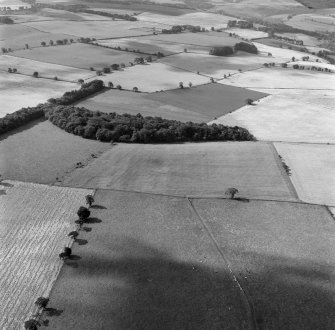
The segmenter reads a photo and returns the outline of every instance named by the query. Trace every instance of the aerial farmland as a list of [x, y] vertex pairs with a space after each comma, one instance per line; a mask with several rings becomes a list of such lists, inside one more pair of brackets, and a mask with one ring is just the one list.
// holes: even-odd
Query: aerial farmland
[[0, 276], [0, 330], [68, 329], [79, 330], [164, 330], [185, 329], [297, 330], [334, 329], [335, 245], [335, 133], [335, 50], [334, 29], [335, 5], [332, 1], [292, 0], [189, 1], [185, 0], [122, 1], [106, 0], [0, 0]]

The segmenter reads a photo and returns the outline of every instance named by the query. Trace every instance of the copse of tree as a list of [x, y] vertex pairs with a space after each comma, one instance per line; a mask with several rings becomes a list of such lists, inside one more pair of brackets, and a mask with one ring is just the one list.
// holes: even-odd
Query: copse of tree
[[128, 14], [109, 13], [108, 12], [92, 10], [88, 9], [82, 9], [79, 11], [86, 13], [98, 15], [103, 16], [110, 17], [114, 19], [118, 19], [130, 21], [137, 21], [137, 18]]
[[215, 47], [211, 48], [209, 54], [211, 55], [220, 56], [224, 56], [233, 55], [234, 53], [234, 51], [232, 47], [228, 46], [225, 46], [221, 47]]
[[80, 89], [78, 90], [74, 90], [64, 93], [62, 97], [58, 98], [52, 98], [47, 101], [51, 103], [58, 105], [68, 105], [81, 99], [88, 96], [96, 93], [104, 89], [104, 85], [103, 81], [99, 80], [93, 80], [93, 81], [86, 83], [82, 84]]
[[55, 125], [70, 133], [90, 139], [94, 139], [106, 142], [149, 143], [164, 143], [194, 141], [252, 141], [256, 139], [245, 129], [240, 127], [230, 127], [216, 124], [210, 125], [203, 123], [199, 124], [190, 122], [184, 123], [179, 121], [163, 119], [160, 117], [144, 117], [140, 114], [135, 116], [128, 114], [105, 113], [98, 111], [91, 111], [85, 108], [69, 106], [51, 106], [45, 110], [45, 116]]
[[235, 51], [242, 51], [254, 54], [256, 54], [258, 53], [258, 49], [257, 48], [254, 44], [245, 42], [240, 42], [236, 44], [235, 45]]
[[14, 23], [13, 19], [7, 16], [0, 16], [0, 23], [3, 24], [12, 24]]

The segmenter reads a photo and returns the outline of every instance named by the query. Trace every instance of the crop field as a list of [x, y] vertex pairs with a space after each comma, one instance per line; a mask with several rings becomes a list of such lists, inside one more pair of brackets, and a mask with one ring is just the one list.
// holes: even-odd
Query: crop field
[[50, 328], [54, 330], [66, 329], [68, 326], [83, 330], [102, 329], [128, 330], [133, 329], [196, 329], [223, 329], [227, 324], [234, 329], [249, 330], [245, 302], [224, 261], [193, 211], [186, 199], [142, 194], [105, 191], [97, 191], [95, 197], [97, 208], [91, 210], [94, 218], [102, 221], [91, 225], [93, 231], [80, 233], [81, 239], [87, 240], [88, 244], [80, 246], [75, 244], [72, 252], [81, 257], [76, 268], [65, 265], [52, 291], [49, 304], [63, 309], [62, 315], [50, 319]]
[[182, 196], [186, 195], [199, 196], [224, 196], [224, 191], [229, 187], [235, 187], [240, 190], [242, 197], [294, 200], [295, 195], [290, 182], [280, 163], [277, 155], [271, 145], [264, 143], [245, 142], [233, 143], [195, 143], [164, 145], [126, 145], [120, 144], [105, 153], [99, 158], [83, 169], [78, 169], [66, 177], [62, 184], [66, 186], [120, 189], [130, 191], [137, 191], [168, 194]]
[[25, 26], [37, 29], [43, 32], [69, 34], [79, 37], [83, 37], [106, 38], [127, 37], [152, 34], [154, 27], [160, 27], [158, 23], [143, 22], [135, 21], [136, 22], [111, 20], [105, 21], [62, 21], [32, 22], [25, 23]]
[[330, 16], [321, 15], [315, 14], [300, 14], [302, 15], [297, 15], [286, 21], [285, 20], [285, 24], [291, 26], [295, 28], [301, 29], [309, 31], [317, 31], [324, 32], [328, 31], [331, 32], [335, 32], [335, 18]]
[[[55, 43], [58, 39], [62, 40], [65, 39], [76, 38], [72, 35], [71, 35], [66, 31], [63, 33], [56, 33], [52, 30], [49, 34], [42, 31], [37, 30], [24, 24], [13, 24], [15, 25], [2, 24], [0, 27], [0, 34], [1, 38], [0, 43], [0, 47], [12, 48], [12, 50], [23, 49], [25, 48], [25, 44], [27, 44], [31, 47], [40, 47], [43, 40], [47, 43], [52, 39]], [[42, 24], [50, 24], [50, 19]], [[60, 22], [57, 23], [60, 24]]]
[[[269, 96], [259, 101], [256, 106], [247, 105], [240, 109], [230, 114], [224, 116], [212, 122], [228, 125], [237, 125], [247, 128], [258, 140], [273, 141], [304, 142], [309, 143], [335, 143], [335, 132], [333, 128], [335, 123], [335, 115], [333, 109], [333, 105], [335, 102], [335, 91], [326, 91], [320, 94], [320, 91], [278, 90], [277, 94]], [[263, 90], [270, 93], [274, 90]]]
[[306, 145], [294, 144], [276, 143], [275, 146], [278, 152], [283, 158], [285, 162], [291, 169], [292, 174], [291, 178], [300, 199], [306, 202], [326, 205], [335, 206], [335, 192], [334, 188], [335, 180], [335, 149], [334, 145], [314, 145], [310, 144]]
[[335, 259], [334, 253], [335, 243], [334, 237], [335, 233], [334, 221], [326, 209], [320, 206], [287, 203], [251, 201], [247, 203], [242, 203], [238, 201], [218, 200], [194, 200], [193, 204], [214, 238], [222, 252], [229, 261], [234, 272], [243, 288], [249, 293], [255, 312], [255, 316], [262, 329], [331, 329], [335, 321], [334, 312], [334, 288], [333, 284]]
[[269, 69], [265, 68], [253, 71], [245, 72], [241, 74], [237, 74], [228, 79], [223, 79], [218, 82], [221, 83], [239, 87], [242, 87], [254, 89], [291, 89], [314, 90], [334, 90], [335, 82], [335, 75], [332, 73], [317, 72], [305, 70], [300, 70], [276, 68], [271, 68]]
[[242, 38], [250, 39], [264, 38], [268, 37], [268, 33], [266, 32], [248, 29], [231, 28], [224, 31], [227, 33], [233, 33], [241, 37]]
[[36, 78], [15, 74], [1, 73], [0, 78], [1, 104], [0, 117], [4, 117], [7, 113], [11, 113], [24, 107], [35, 106], [46, 101], [52, 97], [60, 97], [64, 92], [78, 88], [78, 86], [72, 83], [52, 80], [40, 78]]
[[45, 62], [62, 65], [63, 64], [77, 68], [84, 69], [88, 69], [92, 67], [97, 70], [107, 66], [110, 67], [113, 63], [120, 64], [122, 62], [129, 66], [129, 62], [135, 60], [133, 59], [139, 55], [126, 52], [124, 52], [81, 43], [75, 43], [73, 44], [65, 45], [61, 46], [45, 47], [36, 48], [31, 50], [23, 50], [15, 52], [15, 56], [18, 56], [31, 59], [37, 61]]
[[205, 84], [209, 82], [210, 78], [176, 68], [173, 68], [163, 63], [149, 63], [151, 64], [138, 65], [126, 68], [123, 70], [115, 71], [111, 74], [104, 75], [98, 78], [108, 83], [110, 80], [115, 86], [119, 84], [125, 89], [131, 90], [135, 87], [138, 87], [139, 91], [144, 92], [154, 92], [163, 90], [167, 90], [179, 88], [179, 82], [183, 82], [185, 87], [190, 81], [195, 86]]
[[77, 163], [80, 162], [84, 165], [93, 160], [91, 154], [98, 155], [110, 148], [110, 144], [100, 142], [92, 140], [86, 140], [82, 138], [68, 133], [55, 126], [48, 121], [36, 121], [21, 128], [1, 136], [0, 143], [0, 154], [5, 156], [0, 158], [0, 173], [7, 179], [12, 179], [42, 183], [55, 183], [57, 177], [60, 181], [64, 176], [75, 169]]
[[60, 65], [42, 62], [23, 58], [19, 57], [6, 55], [2, 55], [0, 58], [0, 71], [7, 71], [8, 68], [17, 68], [18, 73], [32, 76], [34, 71], [38, 71], [39, 77], [48, 78], [52, 78], [56, 77], [61, 80], [72, 81], [76, 82], [79, 78], [84, 79], [95, 76], [95, 72], [92, 72], [88, 70], [84, 70], [67, 66]]
[[74, 229], [74, 221], [76, 217], [76, 211], [85, 200], [85, 195], [93, 192], [89, 190], [55, 187], [12, 181], [6, 181], [0, 184], [3, 191], [0, 197], [0, 233], [1, 237], [0, 256], [1, 267], [0, 272], [0, 329], [18, 330], [23, 328], [24, 321], [30, 318], [36, 312], [35, 301], [39, 296], [48, 297], [59, 272], [61, 265], [58, 255], [66, 245], [70, 244], [70, 240], [67, 236], [68, 232]]
[[160, 59], [160, 62], [170, 65], [174, 67], [194, 72], [198, 72], [201, 74], [210, 76], [217, 79], [223, 79], [225, 75], [233, 74], [237, 73], [240, 68], [242, 71], [263, 68], [263, 64], [270, 59], [266, 56], [260, 56], [242, 52], [238, 52], [237, 54], [230, 56], [217, 56], [201, 54], [184, 53], [170, 56]]

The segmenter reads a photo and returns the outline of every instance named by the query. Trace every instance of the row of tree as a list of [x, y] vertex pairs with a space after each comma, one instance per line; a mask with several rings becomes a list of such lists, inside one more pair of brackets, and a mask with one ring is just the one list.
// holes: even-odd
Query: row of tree
[[70, 133], [90, 139], [94, 139], [107, 142], [148, 143], [162, 143], [192, 141], [252, 141], [256, 139], [245, 129], [240, 127], [230, 127], [216, 124], [210, 125], [203, 123], [199, 124], [191, 122], [184, 123], [179, 121], [163, 119], [160, 117], [144, 117], [140, 114], [137, 115], [109, 113], [109, 114], [98, 111], [94, 112], [82, 107], [64, 106], [52, 106], [46, 109], [45, 115], [52, 123]]
[[137, 21], [137, 18], [128, 14], [112, 13], [107, 12], [103, 11], [92, 10], [88, 9], [81, 9], [80, 12], [84, 12], [85, 13], [98, 15], [103, 16], [110, 17], [114, 19], [117, 19], [131, 21]]

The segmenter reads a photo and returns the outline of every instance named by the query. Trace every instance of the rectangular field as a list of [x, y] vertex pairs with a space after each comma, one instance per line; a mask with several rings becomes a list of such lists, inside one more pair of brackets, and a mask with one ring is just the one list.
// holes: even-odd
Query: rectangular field
[[223, 329], [227, 323], [234, 329], [249, 330], [246, 308], [239, 289], [228, 270], [227, 266], [185, 199], [141, 194], [104, 191], [97, 191], [95, 198], [98, 208], [91, 208], [92, 216], [100, 222], [91, 225], [93, 231], [80, 233], [80, 238], [89, 241], [86, 245], [74, 245], [73, 252], [81, 257], [74, 269], [70, 263], [64, 266], [52, 292], [50, 305], [64, 309], [61, 315], [50, 320], [50, 329], [58, 330], [70, 327], [83, 330], [102, 329], [124, 330], [137, 329], [157, 330], [186, 329], [202, 330], [207, 329]]
[[62, 65], [65, 64], [77, 68], [89, 70], [91, 66], [96, 70], [105, 67], [109, 67], [113, 64], [119, 64], [124, 63], [128, 66], [130, 61], [133, 61], [135, 57], [138, 57], [139, 55], [128, 52], [119, 51], [82, 43], [75, 43], [73, 44], [59, 46], [35, 48], [30, 50], [20, 50], [13, 53], [16, 56], [30, 59], [38, 61]]
[[0, 198], [0, 234], [1, 238], [0, 253], [0, 329], [19, 330], [23, 328], [24, 321], [32, 317], [37, 311], [34, 303], [39, 296], [48, 297], [62, 265], [59, 259], [58, 255], [66, 245], [70, 244], [70, 239], [66, 236], [70, 231], [75, 229], [76, 211], [85, 201], [85, 194], [94, 193], [90, 190], [55, 187], [12, 181], [6, 181], [0, 184], [2, 191]]
[[60, 181], [64, 175], [72, 171], [78, 162], [86, 164], [93, 159], [92, 154], [98, 155], [109, 148], [109, 144], [84, 139], [66, 132], [53, 125], [48, 121], [41, 122], [37, 121], [1, 136], [0, 145], [0, 172], [5, 178], [43, 183], [54, 183], [58, 177]]
[[236, 187], [240, 192], [242, 197], [288, 200], [295, 200], [295, 195], [288, 177], [284, 171], [277, 155], [271, 145], [263, 143], [245, 142], [215, 142], [213, 143], [194, 143], [167, 145], [135, 145], [119, 144], [83, 169], [78, 169], [64, 179], [63, 184], [67, 186], [121, 189], [129, 191], [137, 191], [171, 195], [212, 196], [218, 196], [223, 197], [225, 190], [229, 187]]
[[300, 199], [306, 202], [332, 206], [335, 206], [335, 149], [334, 145], [291, 144], [281, 143], [275, 143], [275, 147], [277, 151], [283, 158], [286, 164], [290, 167], [292, 174], [291, 178]]
[[230, 263], [232, 271], [236, 274], [239, 282], [248, 294], [254, 308], [257, 323], [261, 325], [260, 329], [294, 329], [298, 330], [313, 329], [332, 329], [335, 320], [334, 313], [334, 301], [335, 257], [333, 252], [335, 247], [335, 230], [334, 221], [325, 207], [282, 202], [268, 202], [252, 201], [244, 203], [238, 201], [218, 200], [194, 200], [193, 204], [222, 252]]

